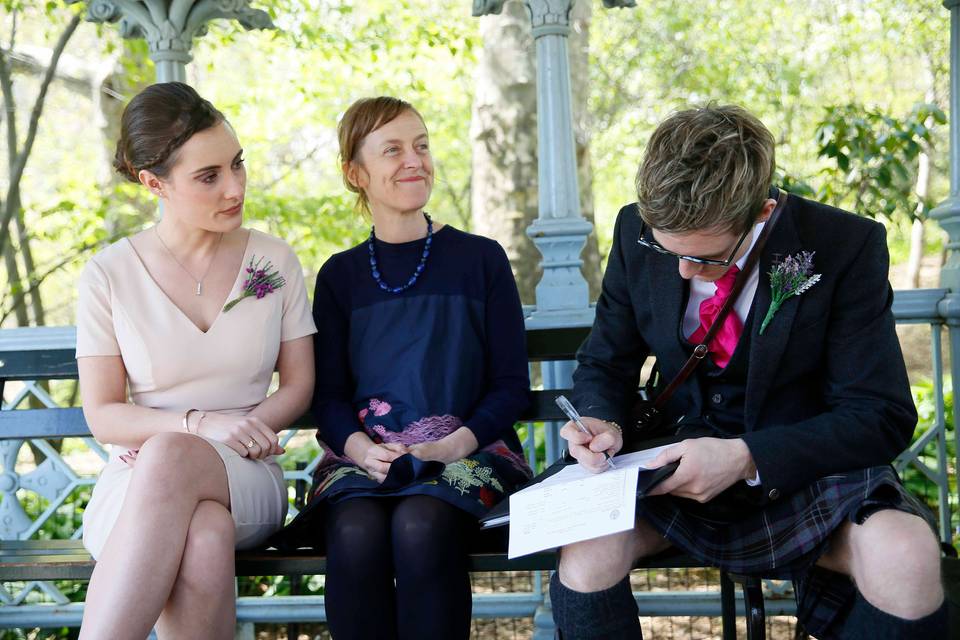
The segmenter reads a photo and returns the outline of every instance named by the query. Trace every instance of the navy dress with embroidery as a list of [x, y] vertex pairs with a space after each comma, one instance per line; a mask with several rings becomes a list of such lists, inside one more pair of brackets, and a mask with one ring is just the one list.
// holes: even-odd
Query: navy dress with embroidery
[[[531, 476], [513, 425], [530, 399], [522, 308], [506, 254], [497, 242], [446, 226], [435, 232], [425, 269], [413, 286], [398, 294], [383, 291], [372, 276], [367, 242], [330, 258], [318, 272], [313, 313], [319, 330], [316, 340], [317, 379], [313, 407], [318, 429], [317, 437], [326, 453], [315, 471], [311, 503], [302, 515], [307, 519], [320, 503], [365, 496], [430, 494], [479, 517]], [[470, 428], [480, 445], [475, 453], [444, 467], [438, 464], [427, 478], [416, 474], [398, 484], [392, 474], [382, 486], [343, 454], [348, 436], [363, 429], [375, 442], [411, 444], [439, 439], [462, 426]], [[376, 239], [375, 249], [382, 279], [391, 287], [405, 282], [415, 270], [426, 242], [422, 240], [391, 245]], [[418, 461], [406, 459], [407, 467], [422, 468]]]

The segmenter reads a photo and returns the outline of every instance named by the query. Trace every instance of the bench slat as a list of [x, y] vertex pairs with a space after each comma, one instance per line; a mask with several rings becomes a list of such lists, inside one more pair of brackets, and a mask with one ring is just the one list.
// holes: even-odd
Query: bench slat
[[[0, 440], [26, 438], [59, 439], [67, 437], [86, 437], [91, 435], [80, 408], [51, 408], [49, 409], [27, 409], [11, 411], [0, 411]], [[556, 421], [565, 422], [566, 418], [555, 404], [556, 396], [569, 390], [548, 390], [546, 391], [533, 391], [530, 405], [520, 418], [520, 422], [545, 421]], [[291, 426], [304, 429], [314, 429], [311, 415], [304, 415]]]
[[528, 357], [529, 361], [571, 360], [590, 331], [590, 327], [571, 327], [569, 328], [527, 329], [526, 334]]
[[28, 552], [31, 550], [39, 548], [48, 549], [63, 549], [84, 550], [81, 540], [67, 539], [31, 539], [29, 540], [6, 540], [0, 541], [0, 555], [7, 555], [13, 552]]
[[0, 440], [24, 438], [60, 439], [67, 437], [86, 437], [91, 435], [81, 408], [51, 408], [49, 409], [29, 409], [6, 411], [0, 411]]
[[[76, 327], [37, 327], [4, 329], [0, 338], [0, 378], [7, 380], [59, 379], [70, 379], [78, 377], [75, 355]], [[533, 362], [570, 359], [588, 334], [591, 327], [572, 327], [552, 329], [531, 329], [526, 332], [528, 357]]]
[[[95, 563], [78, 540], [28, 540], [4, 542], [0, 551], [0, 581], [31, 580], [89, 580]], [[281, 575], [307, 575], [324, 574], [326, 570], [326, 558], [309, 549], [286, 552], [272, 550], [241, 551], [236, 554], [236, 576]], [[475, 572], [529, 571], [555, 569], [556, 557], [553, 552], [542, 552], [511, 560], [503, 553], [476, 553], [470, 555], [469, 570]], [[677, 552], [667, 552], [637, 564], [635, 568], [678, 568], [703, 566], [697, 560]]]

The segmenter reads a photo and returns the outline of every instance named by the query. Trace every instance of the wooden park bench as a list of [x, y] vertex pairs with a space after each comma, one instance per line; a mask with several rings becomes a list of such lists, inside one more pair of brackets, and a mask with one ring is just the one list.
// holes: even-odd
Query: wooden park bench
[[[1, 583], [24, 581], [89, 580], [94, 563], [79, 540], [15, 539], [32, 536], [36, 532], [23, 528], [17, 536], [4, 535], [9, 518], [26, 517], [19, 505], [0, 504], [0, 603], [0, 627], [76, 626], [82, 614], [82, 604], [63, 602], [52, 605], [19, 605]], [[0, 330], [0, 396], [7, 381], [35, 381], [77, 378], [72, 327]], [[0, 459], [6, 467], [0, 470], [0, 491], [8, 498], [22, 485], [27, 486], [27, 474], [19, 477], [12, 465], [24, 440], [38, 443], [48, 440], [91, 437], [80, 408], [55, 408], [0, 411]], [[325, 557], [307, 549], [289, 553], [270, 549], [236, 553], [236, 576], [320, 575], [326, 573]], [[758, 640], [765, 636], [764, 605], [760, 579], [721, 575], [720, 605], [724, 640], [736, 638], [737, 601], [734, 580], [742, 587], [748, 639]], [[238, 620], [268, 622], [312, 621], [325, 620], [321, 598], [308, 596], [285, 596], [281, 598], [242, 598], [238, 600]], [[505, 594], [487, 599], [475, 595], [474, 615], [488, 617], [525, 617], [535, 612], [536, 638], [549, 634], [553, 624], [549, 606], [536, 591], [531, 594]], [[531, 362], [569, 361], [588, 332], [585, 328], [527, 330], [528, 353]], [[471, 572], [549, 571], [555, 569], [555, 553], [540, 553], [508, 561], [505, 553], [476, 553], [470, 556]], [[927, 290], [922, 296], [898, 295], [902, 320], [934, 324], [935, 371], [939, 376], [939, 318], [934, 311], [945, 290]], [[532, 405], [521, 419], [525, 423], [561, 423], [566, 420], [553, 401], [562, 390], [534, 391]], [[669, 552], [637, 564], [638, 569], [702, 567], [698, 561], [677, 552]], [[528, 429], [527, 454], [532, 461], [533, 429]], [[42, 479], [27, 488], [43, 494]], [[311, 429], [309, 417], [305, 417], [295, 427]], [[933, 437], [945, 438], [942, 423]], [[51, 502], [56, 502], [56, 491], [48, 489]], [[301, 508], [305, 486], [297, 492]], [[940, 414], [942, 418], [943, 399], [938, 395]], [[305, 473], [296, 481], [305, 485]], [[787, 613], [793, 608], [787, 605], [780, 613]]]

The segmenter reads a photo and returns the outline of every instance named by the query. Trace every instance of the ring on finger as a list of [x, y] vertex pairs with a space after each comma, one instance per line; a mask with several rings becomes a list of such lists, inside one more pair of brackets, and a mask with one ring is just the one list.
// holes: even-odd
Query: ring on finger
[[250, 439], [248, 442], [244, 443], [244, 447], [248, 449], [251, 449], [256, 443], [254, 439]]

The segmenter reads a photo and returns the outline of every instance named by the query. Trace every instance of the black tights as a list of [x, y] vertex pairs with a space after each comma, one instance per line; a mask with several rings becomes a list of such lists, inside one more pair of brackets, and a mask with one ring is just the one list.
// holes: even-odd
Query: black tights
[[453, 640], [469, 637], [471, 612], [471, 588], [468, 570], [468, 543], [477, 522], [471, 515], [441, 500], [426, 495], [400, 498], [354, 498], [328, 506], [325, 521], [327, 564], [325, 600], [329, 628], [335, 640], [375, 640], [439, 638]]

